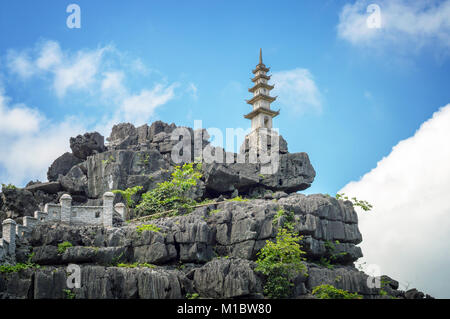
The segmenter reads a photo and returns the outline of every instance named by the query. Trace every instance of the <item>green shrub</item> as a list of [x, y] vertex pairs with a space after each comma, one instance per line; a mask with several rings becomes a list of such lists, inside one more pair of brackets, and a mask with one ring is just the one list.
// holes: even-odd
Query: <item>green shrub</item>
[[228, 201], [233, 202], [244, 202], [248, 201], [248, 199], [244, 199], [240, 196], [237, 196], [231, 199], [228, 199]]
[[347, 255], [347, 252], [334, 253], [336, 249], [335, 244], [339, 244], [339, 242], [337, 239], [334, 244], [333, 242], [327, 240], [324, 244], [326, 251], [326, 255], [321, 257], [319, 261], [319, 265], [332, 269], [334, 268], [333, 264], [335, 263], [339, 256], [343, 256]]
[[58, 253], [63, 254], [66, 250], [69, 247], [73, 247], [73, 246], [70, 242], [66, 241], [65, 241], [62, 243], [58, 244]]
[[215, 209], [213, 210], [212, 210], [208, 213], [211, 215], [219, 213], [221, 210], [222, 209]]
[[370, 211], [373, 207], [371, 204], [364, 200], [359, 200], [355, 197], [352, 197], [350, 200], [349, 197], [344, 194], [346, 193], [342, 193], [340, 194], [336, 194], [336, 199], [341, 200], [349, 200], [354, 204], [352, 205], [360, 207], [365, 211]]
[[198, 299], [200, 297], [198, 293], [194, 293], [190, 294], [192, 293], [187, 293], [186, 296], [187, 299]]
[[120, 194], [126, 201], [127, 207], [130, 208], [134, 207], [135, 203], [133, 199], [132, 201], [132, 196], [134, 195], [141, 190], [142, 190], [143, 187], [141, 186], [133, 186], [135, 187], [128, 188], [125, 190], [112, 190], [112, 192], [116, 194]]
[[72, 290], [68, 289], [63, 289], [63, 291], [65, 294], [65, 298], [68, 299], [75, 299], [76, 295], [75, 294]]
[[1, 186], [2, 186], [2, 190], [13, 189], [17, 189], [17, 187], [15, 185], [11, 184], [7, 184], [7, 185], [2, 183]]
[[351, 293], [347, 291], [340, 289], [338, 289], [333, 286], [328, 284], [324, 284], [324, 285], [317, 286], [313, 289], [312, 293], [316, 298], [321, 299], [362, 299], [362, 296], [357, 294], [358, 293]]
[[29, 262], [25, 263], [17, 263], [13, 265], [9, 264], [1, 264], [0, 267], [0, 273], [12, 273], [31, 268], [39, 268], [40, 266], [36, 264]]
[[295, 219], [294, 214], [293, 212], [287, 212], [282, 209], [279, 209], [275, 215], [273, 219], [273, 226], [277, 226], [281, 218], [282, 222], [282, 228], [285, 228], [289, 230], [289, 231], [293, 231], [295, 223]]
[[153, 189], [143, 194], [141, 202], [136, 207], [136, 211], [139, 216], [145, 216], [160, 213], [165, 211], [176, 210], [183, 208], [189, 211], [196, 202], [187, 196], [188, 191], [193, 187], [197, 185], [197, 183], [202, 176], [201, 172], [201, 164], [188, 163], [181, 166], [176, 166], [170, 181], [161, 182]]
[[161, 232], [161, 228], [156, 226], [153, 224], [145, 224], [136, 227], [137, 232], [140, 234], [145, 231]]
[[306, 260], [301, 256], [305, 253], [299, 243], [303, 237], [294, 234], [286, 228], [283, 228], [278, 231], [275, 242], [267, 241], [265, 246], [257, 253], [258, 258], [256, 262], [257, 266], [255, 270], [267, 276], [267, 280], [264, 289], [265, 295], [270, 298], [286, 298], [290, 296], [293, 284], [291, 280], [301, 273], [306, 274], [307, 270], [305, 264], [301, 261]]

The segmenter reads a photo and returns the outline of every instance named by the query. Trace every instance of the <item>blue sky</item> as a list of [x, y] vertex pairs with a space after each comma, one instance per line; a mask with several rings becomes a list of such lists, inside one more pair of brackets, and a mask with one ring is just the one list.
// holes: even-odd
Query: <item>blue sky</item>
[[[249, 97], [251, 71], [257, 63], [259, 50], [262, 46], [264, 62], [271, 70], [279, 99], [272, 106], [282, 112], [273, 122], [288, 142], [290, 152], [307, 152], [317, 173], [316, 181], [306, 193], [335, 193], [375, 169], [382, 159], [391, 155], [394, 145], [413, 136], [421, 126], [450, 101], [449, 81], [450, 77], [450, 5], [449, 1], [265, 1], [50, 1], [30, 1], [17, 0], [0, 2], [0, 116], [0, 182], [22, 185], [32, 179], [45, 179], [46, 169], [56, 157], [69, 149], [68, 137], [96, 129], [107, 136], [112, 123], [124, 121], [140, 124], [160, 120], [192, 127], [195, 119], [203, 120], [203, 127], [246, 128], [251, 124], [243, 117], [251, 108], [243, 101]], [[81, 7], [81, 29], [68, 29], [66, 8], [72, 2]], [[381, 28], [369, 29], [365, 23], [369, 15], [365, 9], [371, 3], [376, 3], [381, 9]], [[423, 155], [418, 151], [407, 155], [406, 159]]]
[[[205, 127], [248, 127], [249, 123], [242, 117], [250, 108], [244, 101], [249, 95], [251, 70], [257, 62], [259, 47], [263, 48], [265, 62], [275, 72], [301, 68], [309, 70], [319, 91], [321, 101], [320, 110], [304, 108], [305, 112], [297, 112], [295, 106], [273, 103], [275, 109], [281, 108], [281, 114], [274, 122], [288, 142], [290, 152], [307, 151], [317, 172], [316, 181], [308, 192], [334, 193], [349, 181], [357, 178], [375, 166], [378, 160], [387, 154], [396, 142], [411, 135], [431, 114], [448, 101], [449, 60], [439, 58], [428, 48], [412, 54], [401, 52], [370, 52], [356, 48], [337, 36], [339, 14], [343, 6], [343, 1], [235, 1], [127, 1], [76, 1], [81, 9], [82, 29], [68, 29], [66, 8], [70, 1], [3, 1], [0, 5], [0, 51], [4, 59], [8, 50], [28, 50], [45, 41], [57, 41], [63, 51], [93, 50], [105, 46], [113, 46], [124, 55], [123, 60], [140, 60], [150, 71], [139, 76], [130, 75], [127, 79], [127, 86], [135, 93], [160, 81], [183, 83], [175, 91], [175, 97], [156, 109], [150, 121], [157, 119], [182, 125], [193, 126], [193, 119], [202, 119]], [[69, 115], [88, 117], [95, 121], [114, 107], [113, 102], [98, 102], [94, 92], [89, 98], [79, 91], [69, 92], [62, 98], [56, 97], [41, 76], [23, 81], [6, 70], [3, 74], [5, 93], [16, 103], [23, 103], [42, 112], [49, 120], [58, 121]], [[184, 93], [191, 82], [197, 89], [196, 98]], [[2, 59], [2, 71], [6, 62]]]

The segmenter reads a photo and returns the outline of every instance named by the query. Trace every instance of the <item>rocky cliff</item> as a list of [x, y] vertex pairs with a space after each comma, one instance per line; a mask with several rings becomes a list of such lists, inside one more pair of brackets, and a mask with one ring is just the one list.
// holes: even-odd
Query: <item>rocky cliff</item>
[[[191, 195], [196, 200], [211, 199], [207, 203], [189, 213], [151, 220], [158, 231], [138, 231], [139, 221], [128, 223], [118, 219], [113, 227], [67, 225], [59, 223], [41, 223], [30, 232], [17, 238], [16, 262], [31, 262], [41, 266], [8, 273], [0, 273], [0, 298], [67, 298], [67, 265], [74, 264], [81, 266], [81, 287], [74, 289], [72, 297], [81, 298], [184, 298], [195, 293], [204, 298], [264, 298], [263, 288], [266, 278], [255, 270], [257, 254], [268, 240], [274, 240], [283, 219], [273, 220], [279, 210], [294, 212], [294, 232], [303, 236], [302, 245], [306, 253], [307, 275], [298, 275], [294, 281], [294, 298], [309, 298], [314, 287], [326, 284], [370, 298], [423, 298], [424, 294], [414, 289], [406, 292], [398, 290], [398, 281], [383, 276], [385, 285], [381, 288], [369, 288], [367, 275], [355, 268], [354, 262], [363, 255], [358, 245], [363, 239], [358, 227], [358, 218], [351, 201], [344, 201], [320, 194], [306, 196], [296, 192], [308, 188], [314, 180], [315, 172], [306, 153], [289, 153], [286, 142], [280, 136], [279, 169], [275, 174], [260, 175], [260, 164], [240, 163], [207, 163], [202, 166], [202, 178]], [[0, 195], [0, 221], [10, 217], [21, 223], [24, 216], [31, 216], [46, 203], [57, 203], [63, 194], [70, 194], [77, 205], [102, 205], [102, 195], [107, 191], [137, 186], [144, 186], [134, 199], [138, 201], [142, 193], [155, 187], [158, 183], [169, 179], [174, 164], [170, 153], [179, 140], [171, 139], [171, 134], [177, 127], [159, 121], [136, 128], [127, 123], [114, 126], [105, 146], [103, 136], [97, 133], [89, 133], [70, 139], [71, 153], [66, 153], [54, 161], [48, 172], [48, 182], [31, 182], [23, 189], [4, 189]], [[207, 132], [186, 128], [192, 138], [188, 143], [194, 148], [194, 136], [200, 136], [201, 148], [210, 147]], [[59, 244], [69, 242], [71, 246], [61, 250]], [[119, 264], [139, 266], [118, 268]], [[239, 195], [246, 200], [233, 200]], [[225, 152], [217, 147], [213, 152]], [[115, 201], [124, 201], [119, 195]]]

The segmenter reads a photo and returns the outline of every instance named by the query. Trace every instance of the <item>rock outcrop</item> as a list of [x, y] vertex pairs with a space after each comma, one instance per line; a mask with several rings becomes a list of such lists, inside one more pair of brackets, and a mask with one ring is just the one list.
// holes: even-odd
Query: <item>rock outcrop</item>
[[[279, 169], [273, 174], [260, 174], [261, 163], [203, 163], [203, 178], [191, 196], [197, 200], [208, 198], [213, 200], [189, 213], [171, 217], [163, 217], [150, 221], [159, 231], [138, 231], [139, 223], [126, 224], [116, 215], [114, 227], [90, 226], [79, 226], [41, 222], [28, 232], [16, 238], [16, 262], [31, 262], [41, 266], [10, 273], [0, 273], [0, 298], [67, 298], [67, 264], [77, 264], [81, 270], [81, 288], [71, 289], [76, 298], [184, 298], [189, 294], [197, 293], [204, 298], [264, 298], [263, 288], [267, 278], [255, 270], [257, 254], [266, 243], [274, 240], [279, 228], [286, 221], [274, 218], [280, 210], [294, 213], [293, 231], [303, 236], [301, 244], [306, 253], [308, 275], [299, 275], [294, 281], [294, 298], [309, 298], [314, 287], [325, 284], [360, 294], [366, 298], [424, 298], [424, 294], [415, 290], [400, 291], [398, 282], [388, 277], [383, 277], [388, 284], [382, 290], [388, 294], [380, 294], [380, 288], [368, 288], [368, 275], [356, 269], [354, 263], [363, 255], [359, 246], [363, 238], [358, 228], [358, 217], [351, 203], [320, 194], [306, 196], [295, 192], [308, 188], [314, 180], [315, 172], [306, 153], [289, 153], [286, 142], [280, 136]], [[48, 183], [32, 182], [24, 189], [4, 189], [0, 196], [0, 217], [18, 219], [31, 215], [46, 203], [57, 202], [63, 193], [69, 193], [75, 202], [88, 206], [102, 206], [102, 194], [108, 191], [141, 185], [144, 189], [133, 199], [138, 200], [141, 193], [155, 187], [158, 183], [169, 179], [174, 163], [171, 153], [178, 143], [194, 148], [200, 142], [202, 151], [209, 147], [207, 132], [184, 128], [189, 137], [172, 138], [177, 126], [159, 121], [136, 128], [127, 122], [114, 126], [105, 146], [101, 135], [95, 132], [72, 138], [70, 142], [73, 153], [65, 153], [50, 166]], [[61, 251], [59, 244], [69, 242], [69, 246]], [[324, 264], [322, 260], [333, 260], [333, 266]], [[231, 200], [238, 195], [244, 196], [246, 200]], [[193, 151], [189, 156], [190, 161], [195, 160]], [[216, 147], [214, 152], [225, 152]]]

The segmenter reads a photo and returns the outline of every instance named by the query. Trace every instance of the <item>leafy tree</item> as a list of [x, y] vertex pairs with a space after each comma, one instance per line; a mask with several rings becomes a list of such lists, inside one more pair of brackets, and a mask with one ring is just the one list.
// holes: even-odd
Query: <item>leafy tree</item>
[[116, 194], [120, 194], [126, 201], [127, 208], [129, 209], [133, 207], [134, 207], [135, 203], [133, 199], [132, 200], [132, 196], [139, 192], [144, 187], [140, 186], [133, 186], [135, 187], [128, 188], [125, 190], [112, 190], [112, 192]]
[[365, 211], [370, 211], [373, 207], [370, 203], [364, 200], [359, 200], [355, 197], [352, 197], [351, 199], [343, 193], [339, 194], [340, 193], [336, 194], [336, 199], [341, 200], [349, 200], [354, 204], [352, 205], [360, 207]]
[[264, 294], [270, 298], [286, 298], [290, 296], [293, 284], [291, 281], [300, 273], [306, 274], [307, 270], [305, 264], [301, 261], [306, 260], [301, 256], [305, 253], [298, 242], [302, 240], [302, 236], [295, 235], [287, 228], [283, 228], [278, 231], [275, 242], [267, 241], [265, 246], [258, 252], [257, 266], [255, 269], [268, 277], [264, 289]]
[[157, 187], [143, 194], [141, 202], [136, 207], [137, 215], [144, 216], [151, 215], [170, 210], [177, 210], [181, 208], [190, 209], [196, 202], [187, 196], [190, 189], [198, 184], [197, 183], [202, 176], [201, 171], [201, 164], [188, 163], [181, 166], [176, 166], [173, 173], [170, 181], [158, 183]]

